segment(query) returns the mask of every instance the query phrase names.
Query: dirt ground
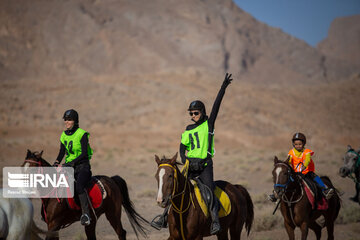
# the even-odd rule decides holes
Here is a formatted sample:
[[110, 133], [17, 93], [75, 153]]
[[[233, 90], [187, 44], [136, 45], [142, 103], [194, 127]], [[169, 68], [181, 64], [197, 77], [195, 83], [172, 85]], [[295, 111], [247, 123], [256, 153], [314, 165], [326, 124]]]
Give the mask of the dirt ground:
[[[177, 133], [169, 131], [165, 136], [160, 133], [155, 134], [158, 141], [150, 141], [153, 133], [137, 133], [136, 138], [126, 137], [136, 134], [124, 131], [115, 132], [99, 131], [94, 127], [92, 133], [92, 145], [95, 151], [94, 157], [91, 161], [93, 174], [120, 175], [125, 179], [128, 185], [131, 199], [134, 203], [137, 211], [149, 221], [163, 210], [156, 205], [156, 181], [154, 177], [157, 167], [153, 155], [172, 157], [178, 150]], [[218, 133], [216, 147], [217, 151], [214, 159], [215, 169], [215, 179], [223, 179], [230, 182], [244, 185], [248, 190], [255, 205], [255, 220], [249, 238], [243, 230], [242, 239], [267, 239], [286, 239], [287, 235], [282, 224], [282, 218], [279, 211], [272, 215], [275, 205], [266, 201], [266, 195], [272, 191], [272, 178], [273, 156], [277, 155], [283, 159], [286, 155], [286, 151], [289, 146], [280, 151], [268, 149], [245, 148], [234, 141], [225, 134]], [[343, 146], [334, 146], [330, 148], [321, 148], [315, 149], [316, 153], [315, 161], [318, 174], [329, 176], [337, 188], [342, 194], [342, 208], [335, 227], [335, 239], [358, 239], [359, 233], [359, 216], [360, 206], [349, 201], [349, 197], [354, 194], [354, 183], [349, 179], [343, 179], [338, 174], [338, 170], [342, 163], [341, 159], [346, 150]], [[40, 131], [29, 128], [25, 129], [9, 128], [1, 132], [1, 152], [8, 155], [1, 154], [2, 166], [20, 166], [25, 156], [27, 148], [34, 150], [44, 150], [44, 158], [51, 163], [57, 157], [57, 141], [52, 140], [58, 138], [58, 129], [45, 128]], [[60, 231], [60, 239], [86, 239], [83, 227], [78, 222]], [[97, 239], [117, 239], [114, 231], [103, 215], [97, 225]], [[167, 239], [169, 234], [167, 229], [158, 231], [149, 227], [148, 239]], [[40, 227], [46, 228], [45, 223], [40, 220], [40, 200], [33, 199], [35, 209], [35, 220]], [[122, 220], [123, 224], [128, 233], [128, 239], [137, 239], [129, 224], [126, 215], [123, 211]], [[315, 239], [315, 235], [310, 230], [308, 239]], [[296, 230], [296, 239], [300, 239], [300, 232]], [[326, 230], [323, 230], [323, 239], [327, 236]], [[133, 149], [133, 145], [141, 146]], [[216, 239], [214, 236], [207, 239]]]

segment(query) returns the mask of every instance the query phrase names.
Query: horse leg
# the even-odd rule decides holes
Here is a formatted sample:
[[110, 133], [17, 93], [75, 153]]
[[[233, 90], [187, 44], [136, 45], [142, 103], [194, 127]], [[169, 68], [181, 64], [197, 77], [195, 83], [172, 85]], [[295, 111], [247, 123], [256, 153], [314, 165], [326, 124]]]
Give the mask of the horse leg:
[[52, 221], [47, 224], [48, 226], [48, 231], [52, 231], [57, 233], [54, 233], [54, 236], [48, 237], [48, 236], [44, 239], [47, 240], [59, 240], [59, 236], [57, 231], [59, 231], [61, 226], [60, 226], [54, 221]]
[[115, 211], [115, 214], [113, 210], [109, 210], [105, 212], [106, 217], [117, 234], [119, 239], [120, 240], [126, 240], [126, 231], [123, 229], [121, 221], [121, 210], [119, 214], [116, 213], [120, 211]]
[[85, 227], [85, 232], [88, 240], [96, 240], [96, 231], [95, 233], [96, 225], [96, 221], [92, 221], [90, 225]]
[[334, 240], [334, 222], [330, 220], [327, 224], [326, 227], [327, 228], [328, 240]]
[[303, 222], [300, 227], [301, 231], [301, 238], [302, 240], [306, 240], [307, 239], [308, 231], [308, 224], [307, 222]]
[[288, 235], [289, 239], [290, 240], [295, 240], [295, 236], [294, 231], [295, 227], [293, 227], [289, 224], [285, 222], [284, 225]]
[[320, 240], [321, 239], [322, 229], [318, 224], [315, 223], [311, 225], [310, 228], [315, 232], [316, 238], [318, 240]]
[[[228, 230], [226, 229], [224, 229], [217, 234], [217, 239], [220, 240], [226, 240], [230, 239], [228, 237]], [[231, 239], [233, 239], [232, 236]]]
[[360, 193], [360, 183], [356, 183], [356, 187], [355, 185], [356, 189], [356, 195], [354, 197], [354, 201], [359, 203], [360, 205], [359, 191]]

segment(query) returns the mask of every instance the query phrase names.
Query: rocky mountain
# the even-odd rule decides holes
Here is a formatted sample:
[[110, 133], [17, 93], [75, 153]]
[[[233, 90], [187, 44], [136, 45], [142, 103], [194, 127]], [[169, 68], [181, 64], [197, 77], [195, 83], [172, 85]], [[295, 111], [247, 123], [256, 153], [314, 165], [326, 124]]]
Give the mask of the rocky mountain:
[[[245, 139], [252, 139], [255, 146], [264, 135], [270, 138], [288, 136], [299, 129], [317, 136], [334, 136], [342, 140], [360, 129], [359, 94], [352, 93], [359, 82], [359, 71], [358, 52], [349, 50], [360, 48], [357, 42], [358, 16], [335, 20], [328, 37], [317, 49], [277, 29], [260, 22], [239, 8], [230, 0], [177, 1], [173, 0], [136, 1], [122, 0], [81, 0], [65, 1], [51, 0], [20, 1], [0, 0], [0, 78], [1, 90], [0, 119], [2, 127], [59, 128], [63, 111], [70, 108], [77, 109], [86, 126], [96, 129], [108, 129], [163, 132], [172, 131], [176, 137], [187, 122], [186, 108], [191, 100], [202, 99], [210, 109], [225, 72], [232, 72], [235, 80], [228, 91], [218, 120], [232, 128], [222, 130], [228, 137], [250, 144]], [[329, 131], [329, 125], [336, 134]]]
[[328, 37], [318, 44], [317, 48], [325, 55], [330, 57], [344, 61], [349, 64], [357, 64], [359, 70], [360, 68], [360, 19], [360, 15], [353, 15], [355, 16], [344, 17], [335, 19], [332, 23], [329, 30]]

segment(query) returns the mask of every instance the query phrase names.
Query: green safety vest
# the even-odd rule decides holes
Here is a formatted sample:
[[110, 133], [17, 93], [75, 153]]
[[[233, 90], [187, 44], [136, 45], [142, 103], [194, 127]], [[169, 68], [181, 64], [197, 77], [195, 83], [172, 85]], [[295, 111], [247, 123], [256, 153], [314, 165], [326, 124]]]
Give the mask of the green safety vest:
[[[190, 158], [195, 158], [206, 159], [208, 154], [209, 142], [209, 133], [208, 122], [207, 120], [195, 128], [190, 130], [186, 130], [182, 135], [181, 139], [181, 143], [187, 147], [187, 152], [188, 150], [187, 157]], [[213, 157], [214, 153], [214, 138], [212, 137], [211, 157]]]
[[[91, 135], [84, 130], [80, 128], [79, 128], [71, 135], [66, 135], [64, 130], [60, 138], [61, 143], [65, 146], [66, 152], [65, 163], [71, 162], [79, 156], [81, 155], [81, 145], [80, 141], [84, 134], [88, 134], [87, 136]], [[93, 151], [90, 146], [90, 144], [88, 144], [88, 149], [87, 149], [89, 160], [91, 159], [93, 152]]]

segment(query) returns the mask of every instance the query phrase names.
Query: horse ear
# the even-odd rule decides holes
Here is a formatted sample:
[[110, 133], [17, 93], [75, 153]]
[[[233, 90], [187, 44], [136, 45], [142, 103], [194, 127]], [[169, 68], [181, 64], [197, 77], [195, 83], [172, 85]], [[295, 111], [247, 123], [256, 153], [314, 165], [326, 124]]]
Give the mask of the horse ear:
[[278, 157], [276, 155], [274, 158], [274, 165], [278, 163], [279, 161]]
[[43, 151], [44, 150], [42, 150], [39, 155], [39, 157], [42, 157]]
[[28, 148], [27, 151], [26, 159], [30, 157], [31, 156], [31, 152]]
[[353, 149], [350, 144], [349, 146], [348, 144], [347, 149], [348, 147], [348, 151], [352, 149]]
[[158, 165], [160, 165], [161, 161], [159, 157], [156, 155], [155, 156], [155, 160]]
[[176, 151], [176, 153], [172, 158], [170, 162], [172, 165], [176, 164], [176, 161], [178, 153]]

